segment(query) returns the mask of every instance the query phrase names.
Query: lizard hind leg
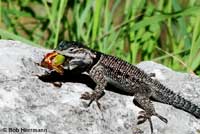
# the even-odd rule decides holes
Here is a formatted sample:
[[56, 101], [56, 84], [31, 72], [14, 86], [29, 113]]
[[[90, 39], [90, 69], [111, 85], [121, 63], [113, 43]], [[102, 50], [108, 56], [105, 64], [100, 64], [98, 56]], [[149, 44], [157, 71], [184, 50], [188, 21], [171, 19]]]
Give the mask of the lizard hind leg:
[[139, 114], [138, 119], [137, 117], [138, 121], [137, 124], [141, 124], [148, 120], [148, 121], [150, 125], [151, 133], [153, 133], [153, 124], [151, 118], [153, 116], [155, 116], [162, 120], [163, 122], [167, 123], [167, 119], [160, 115], [156, 113], [153, 105], [149, 99], [149, 98], [143, 95], [139, 94], [140, 95], [136, 95], [133, 101], [134, 104], [140, 108], [144, 110], [145, 111], [140, 111]]
[[[145, 120], [148, 120], [150, 125], [151, 134], [153, 134], [153, 124], [151, 118], [151, 116], [147, 115], [148, 114], [144, 111], [139, 111], [139, 113], [137, 114], [139, 114], [137, 118], [138, 120], [137, 124], [140, 125], [138, 124], [143, 124], [143, 123], [147, 121]], [[134, 97], [133, 102], [134, 104], [140, 108], [144, 109], [142, 107], [138, 102], [138, 100], [137, 102], [135, 98]]]

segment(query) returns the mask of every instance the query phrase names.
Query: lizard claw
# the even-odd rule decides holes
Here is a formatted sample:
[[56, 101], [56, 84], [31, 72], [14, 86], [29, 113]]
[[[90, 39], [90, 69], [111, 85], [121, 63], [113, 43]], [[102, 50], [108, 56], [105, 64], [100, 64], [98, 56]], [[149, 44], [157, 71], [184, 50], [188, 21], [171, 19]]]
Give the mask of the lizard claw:
[[96, 103], [100, 111], [102, 111], [102, 109], [101, 105], [98, 101], [97, 99], [96, 102]]
[[167, 124], [168, 122], [168, 120], [164, 117], [158, 114], [154, 115], [156, 116], [162, 121]]
[[89, 100], [90, 100], [90, 101], [87, 106], [88, 107], [91, 105], [93, 101], [95, 101], [97, 105], [100, 110], [102, 109], [101, 106], [101, 105], [98, 101], [98, 97], [96, 93], [96, 92], [91, 93], [87, 92], [86, 92], [82, 94], [80, 98], [80, 99]]
[[157, 75], [155, 73], [151, 73], [150, 72], [149, 77], [155, 77]]
[[141, 124], [145, 122], [148, 118], [145, 111], [140, 111], [139, 114], [138, 118], [137, 116], [138, 121], [137, 124]]
[[39, 66], [41, 66], [41, 64], [36, 62], [32, 62], [36, 65]]
[[153, 125], [151, 120], [151, 116], [149, 115], [144, 111], [140, 111], [139, 114], [138, 118], [137, 116], [138, 122], [137, 123], [138, 125], [143, 123], [147, 120], [148, 120], [150, 124], [151, 134], [153, 134]]
[[90, 101], [87, 106], [88, 108], [90, 106], [95, 99], [95, 97], [94, 93], [90, 94], [92, 93], [86, 92], [82, 94], [80, 98], [80, 99], [89, 100], [90, 100]]
[[53, 84], [55, 87], [59, 87], [59, 89], [62, 85], [62, 83], [60, 82], [53, 82]]
[[100, 110], [101, 111], [102, 111], [101, 104], [97, 101], [99, 100], [91, 99], [89, 103], [88, 104], [88, 108], [94, 100], [95, 100], [95, 101], [97, 105]]
[[91, 99], [91, 94], [88, 92], [86, 92], [82, 94], [80, 98], [80, 99], [89, 100]]

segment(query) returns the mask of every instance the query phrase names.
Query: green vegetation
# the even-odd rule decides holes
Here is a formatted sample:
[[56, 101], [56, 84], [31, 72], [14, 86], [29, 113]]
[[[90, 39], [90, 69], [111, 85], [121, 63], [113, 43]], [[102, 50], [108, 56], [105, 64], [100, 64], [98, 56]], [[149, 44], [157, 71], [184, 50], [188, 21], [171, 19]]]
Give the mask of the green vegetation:
[[82, 42], [90, 47], [105, 53], [111, 54], [119, 57], [131, 63], [137, 63], [144, 60], [152, 60], [163, 64], [176, 70], [182, 71], [186, 71], [200, 75], [200, 1], [198, 0], [115, 0], [0, 0], [0, 38], [5, 39], [11, 39], [23, 41], [31, 45], [41, 44], [39, 45], [49, 48], [55, 48], [60, 40], [72, 40]]

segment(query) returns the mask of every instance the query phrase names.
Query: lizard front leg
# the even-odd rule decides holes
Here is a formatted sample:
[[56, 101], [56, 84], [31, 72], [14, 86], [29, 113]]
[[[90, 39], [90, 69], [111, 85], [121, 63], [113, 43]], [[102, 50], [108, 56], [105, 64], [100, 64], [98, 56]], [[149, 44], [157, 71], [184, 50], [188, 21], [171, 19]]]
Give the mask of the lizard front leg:
[[89, 76], [93, 79], [96, 84], [96, 86], [93, 92], [92, 93], [86, 92], [85, 93], [81, 95], [81, 99], [87, 100], [91, 100], [90, 101], [88, 104], [88, 108], [94, 100], [95, 102], [96, 100], [97, 105], [99, 108], [100, 110], [101, 108], [101, 106], [99, 102], [97, 101], [102, 97], [103, 97], [105, 93], [104, 90], [107, 83], [107, 82], [104, 75], [104, 71], [103, 67], [97, 64], [97, 65], [93, 67], [89, 73]]

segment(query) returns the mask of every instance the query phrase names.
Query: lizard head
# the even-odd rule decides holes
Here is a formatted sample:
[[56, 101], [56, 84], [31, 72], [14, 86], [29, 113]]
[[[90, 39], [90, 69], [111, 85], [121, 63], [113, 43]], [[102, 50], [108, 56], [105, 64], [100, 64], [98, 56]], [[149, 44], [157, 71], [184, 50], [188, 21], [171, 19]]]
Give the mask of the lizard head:
[[96, 56], [95, 52], [91, 50], [82, 44], [78, 42], [72, 42], [74, 41], [69, 42], [67, 41], [63, 41], [59, 43], [57, 51], [61, 54], [67, 57], [70, 57], [71, 59], [68, 64], [68, 68], [71, 70], [77, 67], [85, 67], [90, 66], [93, 62], [93, 61], [96, 57]]

